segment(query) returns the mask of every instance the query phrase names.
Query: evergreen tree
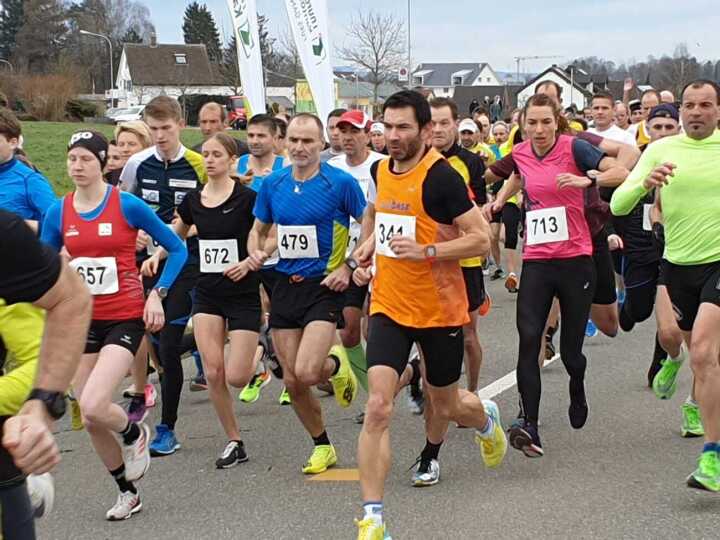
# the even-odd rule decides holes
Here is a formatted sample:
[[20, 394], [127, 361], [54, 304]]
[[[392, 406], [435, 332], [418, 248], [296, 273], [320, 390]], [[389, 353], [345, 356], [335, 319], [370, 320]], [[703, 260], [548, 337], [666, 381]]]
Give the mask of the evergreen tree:
[[0, 13], [0, 57], [7, 59], [13, 54], [16, 44], [16, 36], [23, 23], [23, 0], [4, 0]]
[[218, 29], [213, 17], [205, 4], [200, 4], [195, 1], [188, 5], [184, 13], [183, 26], [184, 39], [186, 44], [205, 44], [210, 60], [214, 62], [221, 62], [223, 58], [223, 54]]

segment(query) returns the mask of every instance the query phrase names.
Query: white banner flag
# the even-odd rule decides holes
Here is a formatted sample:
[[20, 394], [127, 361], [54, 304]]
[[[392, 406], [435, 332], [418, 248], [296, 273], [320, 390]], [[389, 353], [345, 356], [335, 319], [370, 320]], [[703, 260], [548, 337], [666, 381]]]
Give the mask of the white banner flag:
[[328, 12], [326, 0], [285, 0], [286, 6], [291, 28], [304, 71], [310, 87], [317, 112], [324, 125], [328, 115], [335, 107], [335, 91], [332, 67], [330, 61], [330, 47], [328, 27]]
[[266, 112], [266, 106], [264, 80], [259, 38], [259, 33], [256, 6], [256, 0], [227, 0], [228, 6], [231, 12], [237, 48], [240, 78], [246, 102], [250, 109], [247, 115], [248, 119], [257, 114], [262, 114]]

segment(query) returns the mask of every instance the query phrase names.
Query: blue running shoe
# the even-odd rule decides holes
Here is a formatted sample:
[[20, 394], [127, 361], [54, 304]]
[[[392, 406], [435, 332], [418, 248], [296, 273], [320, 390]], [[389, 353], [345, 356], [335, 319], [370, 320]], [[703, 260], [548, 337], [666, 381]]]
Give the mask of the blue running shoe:
[[586, 325], [585, 336], [589, 338], [591, 338], [597, 336], [598, 332], [598, 330], [595, 324], [589, 319]]
[[156, 427], [156, 434], [154, 439], [150, 445], [150, 455], [154, 457], [170, 455], [175, 453], [181, 447], [173, 431], [169, 429], [167, 425], [163, 424], [158, 424]]

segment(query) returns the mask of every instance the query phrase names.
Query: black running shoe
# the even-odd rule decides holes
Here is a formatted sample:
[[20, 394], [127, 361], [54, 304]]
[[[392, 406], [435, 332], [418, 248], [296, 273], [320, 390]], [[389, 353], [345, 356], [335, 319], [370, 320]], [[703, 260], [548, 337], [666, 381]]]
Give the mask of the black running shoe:
[[523, 452], [526, 457], [533, 458], [543, 457], [544, 453], [541, 444], [537, 428], [534, 424], [522, 418], [518, 418], [511, 426], [508, 431], [510, 444], [514, 448]]
[[580, 429], [585, 425], [588, 415], [588, 408], [584, 386], [584, 379], [575, 379], [571, 378], [569, 383], [570, 403], [568, 411], [571, 426], [575, 429]]
[[225, 469], [233, 467], [238, 464], [248, 461], [248, 457], [245, 451], [243, 441], [229, 441], [220, 457], [216, 461], [216, 468], [221, 469]]

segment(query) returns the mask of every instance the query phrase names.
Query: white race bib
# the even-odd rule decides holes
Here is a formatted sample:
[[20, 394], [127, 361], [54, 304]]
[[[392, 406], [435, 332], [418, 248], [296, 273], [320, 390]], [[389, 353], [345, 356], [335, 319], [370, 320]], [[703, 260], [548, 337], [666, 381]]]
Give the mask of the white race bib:
[[654, 204], [643, 204], [643, 230], [648, 231], [652, 231], [651, 214], [651, 210]]
[[408, 237], [415, 240], [416, 232], [416, 217], [412, 216], [384, 213], [377, 213], [375, 221], [375, 232], [376, 254], [397, 258], [397, 256], [390, 247], [390, 241], [393, 236], [401, 236]]
[[83, 279], [88, 287], [92, 295], [105, 295], [117, 293], [119, 289], [118, 274], [116, 260], [114, 257], [103, 257], [99, 258], [79, 257], [72, 260], [69, 264]]
[[291, 226], [277, 225], [278, 243], [278, 249], [281, 259], [319, 258], [319, 251], [316, 228], [314, 225], [302, 226]]
[[236, 239], [218, 240], [207, 240], [199, 239], [200, 271], [203, 273], [221, 273], [230, 266], [239, 262], [238, 245]]
[[527, 212], [526, 221], [526, 231], [527, 236], [526, 243], [529, 245], [534, 245], [554, 242], [567, 241], [569, 237], [565, 207], [556, 207]]
[[346, 252], [346, 257], [349, 257], [356, 248], [358, 244], [361, 234], [362, 228], [361, 224], [356, 221], [352, 218], [350, 218], [349, 234], [348, 241], [348, 246]]

